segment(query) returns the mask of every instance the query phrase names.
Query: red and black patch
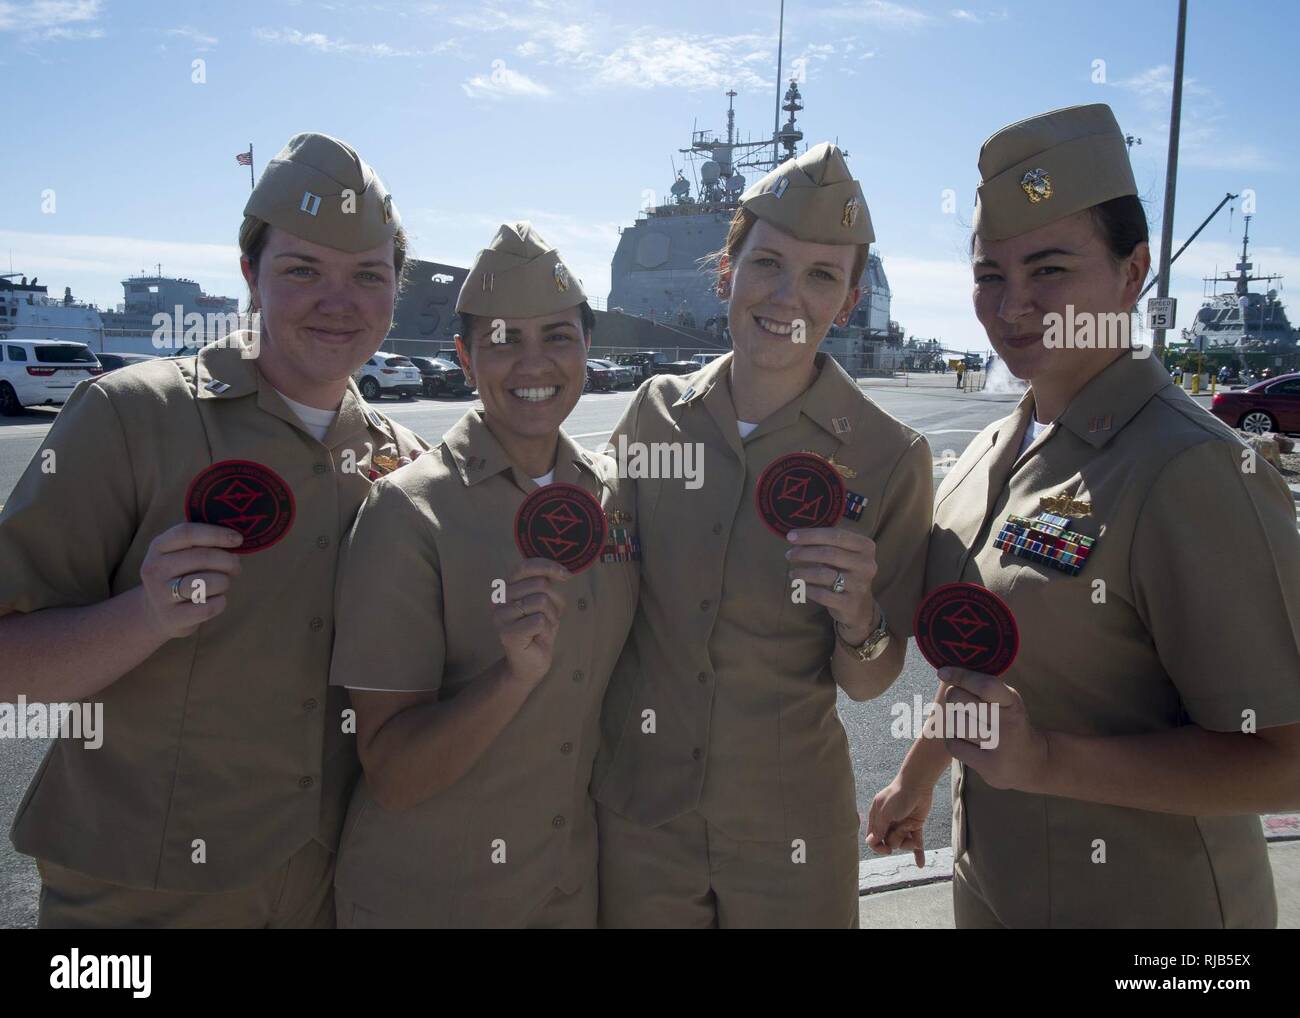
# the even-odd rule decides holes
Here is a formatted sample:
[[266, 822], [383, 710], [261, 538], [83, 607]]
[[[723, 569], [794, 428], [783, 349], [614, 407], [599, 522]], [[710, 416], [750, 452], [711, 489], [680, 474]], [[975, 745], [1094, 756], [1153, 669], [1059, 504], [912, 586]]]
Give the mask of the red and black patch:
[[245, 539], [240, 546], [229, 550], [237, 554], [246, 554], [266, 549], [278, 541], [290, 530], [295, 514], [295, 505], [291, 489], [275, 472], [258, 463], [240, 460], [227, 460], [216, 463], [200, 473], [192, 480], [186, 494], [186, 517], [188, 521], [228, 527], [239, 531]]
[[835, 526], [844, 513], [846, 496], [844, 484], [834, 466], [820, 456], [808, 453], [792, 453], [774, 460], [761, 474], [755, 490], [757, 512], [770, 531], [783, 538], [792, 530]]
[[556, 561], [574, 574], [580, 572], [596, 561], [606, 541], [607, 525], [605, 514], [598, 500], [581, 487], [566, 483], [552, 483], [531, 493], [520, 506], [515, 521], [516, 542], [520, 552], [526, 558], [540, 557]]
[[997, 676], [1006, 671], [1015, 660], [1019, 646], [1018, 628], [1009, 607], [996, 595], [978, 584], [959, 582], [938, 587], [924, 599], [917, 609], [913, 627], [917, 645], [928, 662], [936, 668], [950, 666]]

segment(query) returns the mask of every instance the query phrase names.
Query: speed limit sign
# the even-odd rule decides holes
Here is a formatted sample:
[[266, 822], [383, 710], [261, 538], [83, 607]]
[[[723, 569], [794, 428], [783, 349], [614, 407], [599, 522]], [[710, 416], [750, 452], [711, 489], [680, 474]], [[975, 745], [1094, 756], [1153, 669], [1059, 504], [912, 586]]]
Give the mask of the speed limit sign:
[[1146, 307], [1146, 325], [1149, 330], [1163, 329], [1168, 330], [1174, 328], [1176, 313], [1176, 298], [1149, 298]]

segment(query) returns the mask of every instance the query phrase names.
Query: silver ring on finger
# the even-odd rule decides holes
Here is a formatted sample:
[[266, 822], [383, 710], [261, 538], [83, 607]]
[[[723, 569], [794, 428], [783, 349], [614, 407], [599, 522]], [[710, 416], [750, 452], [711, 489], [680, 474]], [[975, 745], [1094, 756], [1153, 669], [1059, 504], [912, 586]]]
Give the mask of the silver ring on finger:
[[174, 578], [170, 585], [170, 591], [172, 599], [175, 603], [184, 603], [187, 599], [181, 592], [181, 587], [184, 576]]
[[845, 578], [843, 572], [837, 571], [835, 578], [831, 586], [831, 590], [836, 594], [840, 594], [844, 592], [846, 588]]

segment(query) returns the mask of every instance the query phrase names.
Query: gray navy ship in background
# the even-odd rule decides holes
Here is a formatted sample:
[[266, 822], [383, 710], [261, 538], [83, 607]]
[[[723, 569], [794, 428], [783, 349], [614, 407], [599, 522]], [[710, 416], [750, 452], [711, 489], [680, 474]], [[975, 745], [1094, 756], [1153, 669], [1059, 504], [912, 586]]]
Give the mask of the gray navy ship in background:
[[[1253, 275], [1254, 264], [1249, 259], [1248, 246], [1251, 215], [1246, 215], [1240, 260], [1236, 265], [1236, 275], [1227, 273], [1205, 278], [1206, 298], [1191, 327], [1182, 331], [1183, 349], [1210, 354], [1229, 354], [1254, 369], [1270, 368], [1291, 369], [1297, 362], [1297, 345], [1300, 333], [1290, 322], [1277, 290], [1271, 284], [1282, 281], [1279, 275]], [[1250, 289], [1251, 282], [1261, 282], [1271, 286], [1265, 293]], [[1231, 284], [1229, 292], [1219, 292], [1218, 286], [1222, 283]]]
[[[622, 230], [612, 262], [608, 311], [681, 328], [701, 329], [729, 347], [725, 304], [719, 297], [706, 258], [722, 249], [732, 217], [748, 184], [743, 170], [750, 170], [756, 180], [783, 162], [797, 156], [804, 135], [795, 121], [804, 104], [797, 81], [792, 80], [784, 95], [785, 124], [770, 137], [760, 141], [738, 141], [735, 123], [734, 91], [728, 91], [725, 138], [707, 130], [693, 132], [690, 148], [678, 150], [687, 157], [695, 184], [680, 170], [671, 186], [669, 200], [645, 209], [634, 224]], [[862, 294], [845, 327], [833, 327], [822, 346], [850, 372], [893, 371], [901, 355], [902, 329], [890, 319], [891, 294], [881, 257], [872, 249], [860, 283]]]
[[[728, 91], [727, 130], [725, 139], [707, 131], [695, 131], [687, 154], [696, 190], [683, 172], [678, 173], [667, 202], [644, 209], [632, 225], [623, 229], [611, 263], [611, 289], [605, 308], [596, 300], [592, 355], [639, 351], [663, 351], [669, 360], [683, 360], [698, 352], [725, 351], [731, 347], [724, 302], [717, 296], [713, 276], [704, 259], [723, 247], [728, 227], [746, 185], [743, 169], [761, 176], [796, 154], [803, 135], [795, 119], [804, 106], [797, 82], [791, 81], [782, 107], [789, 116], [784, 126], [763, 141], [738, 141], [735, 128], [734, 91]], [[386, 349], [400, 354], [453, 356], [452, 340], [459, 327], [454, 301], [467, 272], [464, 266], [412, 259], [406, 287], [400, 296]], [[821, 347], [855, 375], [892, 372], [902, 364], [903, 329], [890, 318], [891, 293], [880, 256], [872, 249], [861, 282], [862, 294], [845, 327], [832, 327]]]

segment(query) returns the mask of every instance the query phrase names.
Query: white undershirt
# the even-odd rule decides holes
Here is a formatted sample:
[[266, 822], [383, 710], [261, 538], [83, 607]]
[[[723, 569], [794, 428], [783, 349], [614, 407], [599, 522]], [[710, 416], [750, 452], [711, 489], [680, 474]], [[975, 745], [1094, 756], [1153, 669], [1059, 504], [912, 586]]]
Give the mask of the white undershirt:
[[322, 441], [337, 415], [337, 411], [328, 411], [308, 406], [289, 398], [277, 389], [275, 390], [300, 420], [307, 431], [318, 441]]
[[737, 425], [740, 436], [743, 440], [758, 427], [760, 422], [751, 423], [737, 419]]
[[1023, 455], [1030, 445], [1032, 445], [1042, 433], [1052, 426], [1053, 421], [1046, 424], [1040, 423], [1032, 417], [1027, 428], [1019, 451], [1019, 455]]
[[553, 483], [554, 477], [554, 469], [553, 469], [541, 477], [535, 477], [531, 479], [539, 486], [545, 486]]

